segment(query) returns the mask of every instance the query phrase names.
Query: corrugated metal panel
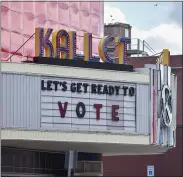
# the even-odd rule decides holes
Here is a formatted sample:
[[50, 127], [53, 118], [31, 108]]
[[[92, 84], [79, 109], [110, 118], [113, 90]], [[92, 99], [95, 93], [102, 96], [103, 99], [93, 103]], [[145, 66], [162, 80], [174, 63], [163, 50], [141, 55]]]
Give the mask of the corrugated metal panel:
[[36, 76], [31, 76], [20, 74], [16, 74], [4, 73], [2, 74], [3, 96], [3, 101], [2, 108], [3, 112], [2, 119], [2, 127], [5, 128], [19, 128], [32, 129], [36, 129], [40, 128], [40, 77]]
[[149, 109], [150, 111], [149, 105], [150, 101], [149, 96], [150, 98], [149, 89], [149, 85], [143, 85], [137, 84], [137, 91], [136, 96], [137, 94], [136, 103], [136, 129], [137, 133], [142, 134], [149, 134], [150, 132], [149, 127], [149, 123], [150, 117], [149, 119], [150, 114]]

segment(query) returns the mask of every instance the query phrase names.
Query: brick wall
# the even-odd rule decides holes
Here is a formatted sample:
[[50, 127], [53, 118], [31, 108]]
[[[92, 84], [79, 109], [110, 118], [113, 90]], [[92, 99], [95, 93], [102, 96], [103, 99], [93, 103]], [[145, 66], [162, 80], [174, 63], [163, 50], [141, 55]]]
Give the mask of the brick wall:
[[155, 169], [155, 176], [167, 176], [165, 177], [172, 176], [183, 176], [182, 170], [183, 166], [182, 157], [182, 138], [183, 140], [182, 132], [182, 128], [180, 127], [178, 128], [177, 129], [177, 145], [175, 149], [173, 149], [166, 153], [162, 155], [158, 155], [130, 156], [119, 156], [107, 157], [103, 157], [103, 162], [104, 176], [146, 176], [147, 174], [147, 165], [154, 165]]
[[[104, 176], [146, 176], [147, 174], [147, 165], [154, 165], [155, 167], [155, 176], [183, 176], [183, 171], [182, 173], [183, 165], [182, 157], [183, 143], [182, 144], [183, 136], [183, 132], [182, 111], [183, 107], [182, 102], [183, 102], [182, 93], [183, 89], [182, 84], [183, 69], [179, 68], [181, 69], [175, 69], [171, 70], [176, 74], [178, 78], [177, 95], [178, 100], [177, 101], [177, 135], [176, 139], [177, 143], [176, 148], [170, 150], [166, 153], [161, 155], [156, 155], [134, 156], [119, 156], [107, 157], [103, 157], [104, 172]], [[128, 59], [128, 63], [133, 65], [135, 69], [136, 68], [143, 67], [145, 63], [146, 64], [152, 64], [156, 63], [156, 57], [140, 57], [138, 58], [130, 58]], [[171, 56], [171, 59], [170, 66], [175, 67], [182, 67], [183, 65], [183, 60], [182, 55], [178, 55], [176, 56]]]

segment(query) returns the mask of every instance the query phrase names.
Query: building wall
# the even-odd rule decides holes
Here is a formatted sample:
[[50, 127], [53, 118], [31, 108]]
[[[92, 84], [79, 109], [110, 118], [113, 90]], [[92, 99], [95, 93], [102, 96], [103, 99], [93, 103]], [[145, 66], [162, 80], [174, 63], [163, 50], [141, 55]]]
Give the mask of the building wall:
[[[35, 36], [31, 37], [35, 32], [35, 27], [51, 28], [55, 30], [61, 29], [65, 29], [67, 31], [76, 31], [77, 35], [77, 50], [82, 52], [83, 48], [83, 36], [84, 32], [89, 32], [93, 34], [93, 54], [97, 54], [98, 50], [99, 36], [103, 36], [103, 24], [104, 2], [62, 2], [58, 1], [50, 2], [11, 2], [3, 1], [1, 4], [1, 43], [2, 47], [1, 60], [7, 60], [12, 53], [17, 52], [11, 59], [18, 62], [22, 60], [25, 60], [27, 55], [30, 59], [35, 55], [34, 42], [34, 37]], [[24, 44], [30, 37], [32, 38], [21, 48], [22, 49], [16, 50]]]
[[[176, 148], [170, 150], [166, 153], [161, 155], [128, 156], [119, 156], [107, 157], [103, 157], [104, 172], [104, 176], [146, 176], [147, 174], [147, 165], [154, 165], [155, 169], [155, 175], [158, 176], [181, 176], [183, 175], [182, 171], [183, 167], [182, 155], [183, 145], [182, 141], [183, 137], [182, 114], [183, 101], [182, 96], [182, 89], [183, 91], [182, 82], [183, 71], [181, 68], [179, 69], [173, 69], [173, 71], [177, 76], [177, 84], [178, 82], [177, 89], [178, 87], [177, 94], [177, 120], [176, 143]], [[128, 63], [133, 65], [134, 67], [139, 68], [144, 66], [144, 64], [152, 64], [156, 63], [156, 57], [142, 57], [138, 58], [129, 58]], [[174, 67], [182, 67], [182, 55], [178, 55], [176, 56], [171, 56], [170, 65], [170, 66]]]

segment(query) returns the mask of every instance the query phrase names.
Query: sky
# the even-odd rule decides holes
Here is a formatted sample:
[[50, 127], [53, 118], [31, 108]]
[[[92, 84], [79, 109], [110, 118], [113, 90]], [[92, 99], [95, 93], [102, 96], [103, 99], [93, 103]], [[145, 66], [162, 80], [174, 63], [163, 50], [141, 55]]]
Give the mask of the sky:
[[[182, 54], [182, 2], [104, 2], [104, 23], [117, 22], [126, 23], [132, 25], [132, 38], [138, 38], [145, 41], [158, 53], [162, 51], [162, 49], [169, 49], [171, 54]], [[132, 43], [134, 43], [138, 40], [132, 39]]]

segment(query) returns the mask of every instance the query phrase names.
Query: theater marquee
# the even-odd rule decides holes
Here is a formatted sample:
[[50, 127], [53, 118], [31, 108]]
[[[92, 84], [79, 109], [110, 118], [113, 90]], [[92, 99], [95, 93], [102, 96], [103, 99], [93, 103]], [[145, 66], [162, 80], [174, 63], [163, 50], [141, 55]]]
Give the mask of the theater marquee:
[[74, 129], [97, 131], [118, 131], [120, 132], [132, 129], [131, 130], [135, 128], [135, 118], [136, 86], [135, 84], [123, 83], [109, 82], [105, 81], [83, 80], [64, 78], [42, 78], [41, 83], [41, 122], [42, 126], [52, 126], [53, 128], [66, 129]]

